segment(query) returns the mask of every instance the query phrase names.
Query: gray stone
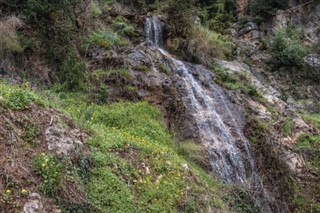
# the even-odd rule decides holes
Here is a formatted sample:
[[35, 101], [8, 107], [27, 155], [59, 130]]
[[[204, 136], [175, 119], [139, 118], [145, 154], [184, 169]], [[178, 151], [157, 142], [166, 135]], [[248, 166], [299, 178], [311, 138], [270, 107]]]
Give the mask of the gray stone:
[[75, 129], [70, 131], [70, 134], [67, 133], [65, 129], [62, 125], [58, 123], [59, 124], [54, 124], [48, 127], [47, 128], [45, 132], [46, 141], [48, 145], [48, 150], [53, 151], [60, 156], [61, 154], [65, 155], [73, 153], [77, 150], [78, 147], [82, 146], [81, 138], [81, 134], [79, 130], [75, 130]]
[[304, 60], [315, 72], [320, 73], [320, 56], [317, 54], [308, 54], [310, 55], [306, 56]]
[[36, 193], [32, 193], [29, 197], [28, 200], [24, 206], [23, 209], [22, 213], [42, 213], [43, 211], [43, 205], [41, 200], [41, 196], [40, 195]]
[[259, 31], [258, 25], [256, 23], [252, 22], [248, 22], [238, 33], [238, 35], [239, 37], [244, 35], [252, 31]]

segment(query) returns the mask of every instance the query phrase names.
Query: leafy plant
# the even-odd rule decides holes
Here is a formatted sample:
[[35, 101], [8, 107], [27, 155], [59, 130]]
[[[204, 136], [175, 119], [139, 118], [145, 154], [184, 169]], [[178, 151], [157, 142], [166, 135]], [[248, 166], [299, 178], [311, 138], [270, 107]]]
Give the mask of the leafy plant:
[[218, 64], [215, 63], [213, 64], [214, 68], [214, 75], [215, 73], [214, 80], [221, 86], [222, 86], [227, 89], [237, 89], [241, 88], [242, 84], [241, 86], [239, 79], [238, 80], [235, 76], [231, 75], [227, 69], [223, 68]]
[[60, 185], [61, 180], [64, 166], [60, 163], [58, 163], [56, 159], [52, 156], [47, 155], [44, 153], [42, 153], [36, 157], [33, 161], [33, 168], [36, 173], [41, 176], [42, 180], [40, 187], [40, 190], [44, 193], [53, 196], [56, 192]]
[[61, 69], [59, 73], [60, 79], [61, 77], [60, 81], [63, 81], [66, 89], [73, 90], [81, 88], [83, 86], [85, 79], [86, 66], [84, 62], [79, 55], [79, 54], [75, 49], [71, 48], [68, 53], [66, 53], [64, 60], [61, 66]]
[[[94, 209], [100, 212], [116, 212], [120, 211], [131, 212], [175, 212], [181, 209], [194, 210], [198, 212], [204, 212], [211, 207], [223, 208], [215, 195], [216, 183], [203, 171], [179, 155], [173, 146], [172, 136], [167, 131], [161, 120], [160, 111], [146, 102], [131, 103], [127, 102], [122, 102], [105, 105], [87, 104], [77, 95], [69, 94], [65, 96], [67, 105], [66, 110], [76, 119], [87, 126], [91, 133], [88, 143], [92, 152], [92, 165], [88, 182], [90, 199]], [[188, 163], [188, 171], [181, 165]], [[210, 199], [200, 199], [204, 195]]]
[[0, 105], [4, 106], [6, 108], [17, 110], [29, 109], [30, 103], [35, 102], [39, 104], [43, 104], [44, 103], [43, 99], [39, 97], [36, 93], [32, 91], [29, 85], [29, 83], [26, 83], [27, 87], [23, 86], [14, 86], [7, 83], [0, 82]]
[[39, 142], [35, 140], [41, 134], [42, 130], [40, 126], [36, 124], [31, 124], [27, 122], [24, 128], [24, 132], [22, 136], [22, 138], [26, 141], [31, 143], [35, 145]]
[[102, 84], [99, 88], [98, 92], [95, 96], [95, 99], [96, 103], [101, 104], [106, 103], [108, 101], [109, 95], [109, 89], [107, 85]]

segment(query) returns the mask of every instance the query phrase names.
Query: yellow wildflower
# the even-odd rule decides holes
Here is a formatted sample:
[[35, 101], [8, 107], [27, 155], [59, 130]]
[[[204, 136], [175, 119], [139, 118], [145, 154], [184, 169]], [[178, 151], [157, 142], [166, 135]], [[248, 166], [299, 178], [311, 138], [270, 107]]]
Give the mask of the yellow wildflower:
[[27, 194], [29, 192], [25, 189], [22, 189], [21, 192], [23, 194]]

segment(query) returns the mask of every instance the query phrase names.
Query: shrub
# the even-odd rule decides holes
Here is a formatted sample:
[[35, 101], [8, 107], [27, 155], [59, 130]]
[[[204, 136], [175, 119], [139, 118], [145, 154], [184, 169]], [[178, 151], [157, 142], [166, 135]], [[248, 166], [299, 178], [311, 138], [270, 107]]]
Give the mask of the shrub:
[[200, 63], [207, 64], [211, 64], [212, 58], [230, 58], [233, 54], [235, 46], [233, 42], [231, 37], [214, 32], [202, 26], [195, 25], [190, 29], [189, 34], [188, 51], [193, 56], [198, 59]]
[[10, 16], [0, 22], [0, 48], [1, 46], [0, 52], [1, 54], [5, 52], [5, 51], [16, 52], [20, 52], [22, 51], [22, 47], [20, 45], [18, 37], [16, 31], [19, 28], [24, 24], [22, 22], [18, 17], [14, 16]]
[[276, 30], [275, 34], [270, 43], [270, 50], [274, 57], [280, 65], [282, 65], [300, 67], [303, 65], [303, 59], [308, 53], [308, 49], [300, 43], [303, 36], [303, 32], [302, 30], [295, 27], [295, 26], [292, 25], [286, 28], [280, 28]]
[[249, 9], [250, 13], [254, 18], [256, 22], [260, 23], [271, 17], [275, 13], [277, 9], [286, 9], [288, 6], [288, 0], [254, 0], [249, 2]]
[[107, 85], [102, 84], [102, 86], [101, 84], [97, 94], [95, 95], [95, 99], [96, 103], [101, 104], [106, 103], [108, 100], [110, 91], [109, 93], [109, 89]]
[[60, 79], [58, 79], [62, 82], [64, 82], [64, 86], [68, 89], [75, 90], [73, 89], [78, 89], [82, 87], [85, 80], [86, 65], [79, 55], [79, 54], [75, 49], [71, 48], [70, 47], [69, 52], [66, 53], [65, 58], [60, 68], [60, 74], [59, 72]]
[[12, 62], [13, 58], [12, 54], [18, 52], [22, 52], [23, 48], [21, 47], [17, 33], [17, 29], [21, 27], [23, 24], [21, 20], [17, 17], [15, 16], [10, 16], [0, 21], [0, 68], [8, 71]]
[[133, 36], [135, 32], [135, 31], [134, 27], [130, 25], [129, 21], [124, 17], [122, 16], [118, 16], [113, 22], [112, 26], [113, 30], [121, 35]]
[[110, 31], [102, 30], [101, 29], [93, 31], [89, 38], [90, 39], [90, 43], [92, 43], [99, 46], [100, 47], [106, 49], [111, 49], [114, 47], [127, 45], [127, 42], [119, 37], [117, 33]]
[[91, 17], [95, 18], [99, 17], [102, 13], [101, 9], [100, 9], [98, 4], [96, 2], [92, 1], [91, 1], [88, 7], [89, 13]]

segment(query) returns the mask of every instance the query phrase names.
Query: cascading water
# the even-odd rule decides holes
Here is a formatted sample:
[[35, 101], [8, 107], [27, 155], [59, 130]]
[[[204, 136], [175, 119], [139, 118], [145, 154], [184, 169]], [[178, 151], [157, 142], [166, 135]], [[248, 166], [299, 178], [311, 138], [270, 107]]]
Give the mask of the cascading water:
[[[161, 29], [159, 26], [159, 21], [157, 17], [153, 17], [146, 20], [146, 34], [148, 43], [158, 48], [161, 53], [168, 58], [179, 76], [179, 91], [184, 94], [182, 98], [191, 115], [195, 120], [198, 127], [199, 136], [209, 152], [213, 169], [221, 178], [223, 180], [230, 183], [234, 183], [238, 182], [245, 183], [248, 179], [245, 167], [245, 161], [249, 160], [250, 165], [254, 161], [250, 158], [245, 159], [236, 145], [236, 141], [235, 139], [219, 114], [216, 110], [216, 104], [223, 104], [225, 109], [229, 109], [218, 88], [213, 88], [215, 85], [210, 85], [211, 89], [207, 91], [205, 89], [188, 71], [188, 70], [183, 62], [176, 59], [171, 56], [159, 46], [161, 35]], [[244, 146], [248, 148], [248, 142], [244, 140]], [[238, 137], [244, 139], [239, 130]], [[229, 116], [232, 120], [234, 119], [231, 113], [229, 112]], [[217, 103], [217, 99], [223, 100], [222, 103]], [[209, 94], [216, 90], [215, 94]]]
[[213, 171], [221, 180], [230, 183], [240, 184], [249, 190], [258, 192], [255, 197], [262, 207], [262, 212], [287, 212], [285, 210], [278, 208], [263, 186], [261, 179], [256, 171], [255, 161], [251, 155], [250, 145], [244, 136], [241, 129], [238, 124], [238, 118], [236, 113], [232, 113], [232, 104], [225, 97], [223, 90], [212, 81], [205, 86], [193, 76], [192, 69], [197, 65], [188, 64], [176, 59], [163, 49], [161, 48], [162, 40], [162, 31], [158, 17], [150, 17], [146, 19], [145, 32], [147, 44], [160, 52], [170, 66], [172, 71], [178, 79], [176, 84], [187, 113], [194, 121], [197, 127], [198, 135], [207, 150], [209, 154]]

